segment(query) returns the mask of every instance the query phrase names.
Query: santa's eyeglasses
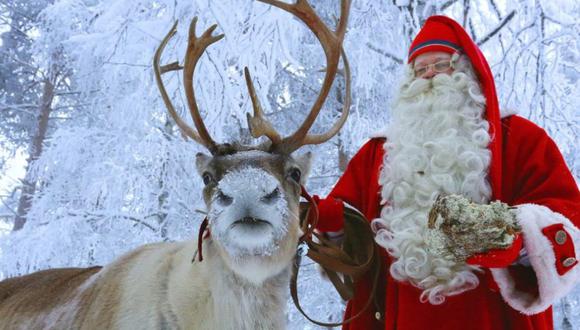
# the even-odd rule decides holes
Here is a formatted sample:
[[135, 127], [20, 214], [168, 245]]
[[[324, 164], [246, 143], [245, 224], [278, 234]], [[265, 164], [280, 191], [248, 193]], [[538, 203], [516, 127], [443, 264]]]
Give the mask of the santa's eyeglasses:
[[442, 73], [450, 69], [454, 69], [454, 60], [452, 57], [451, 59], [439, 61], [435, 63], [424, 65], [418, 66], [413, 68], [415, 75], [415, 77], [421, 77], [426, 74], [429, 70], [430, 69], [437, 73]]

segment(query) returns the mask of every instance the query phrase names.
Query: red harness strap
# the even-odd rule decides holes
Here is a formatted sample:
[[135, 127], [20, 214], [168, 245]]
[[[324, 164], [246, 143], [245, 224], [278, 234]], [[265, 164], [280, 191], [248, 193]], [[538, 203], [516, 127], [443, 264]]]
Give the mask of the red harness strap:
[[[303, 234], [300, 238], [295, 259], [290, 286], [291, 295], [297, 309], [310, 321], [320, 326], [337, 326], [346, 324], [359, 317], [371, 304], [379, 277], [377, 258], [378, 253], [371, 233], [369, 239], [370, 245], [357, 247], [362, 250], [366, 250], [366, 260], [358, 262], [328, 240], [314, 232], [318, 221], [319, 213], [318, 207], [315, 201], [307, 192], [305, 188], [301, 185], [301, 196], [307, 200], [309, 205], [301, 223], [301, 227]], [[355, 315], [339, 323], [326, 323], [317, 321], [309, 317], [302, 309], [299, 303], [297, 288], [297, 280], [300, 264], [300, 259], [304, 256], [308, 256], [323, 267], [326, 271], [329, 278], [342, 297], [347, 300], [353, 297], [353, 281], [370, 270], [374, 273], [373, 286], [372, 292], [364, 308]], [[210, 237], [209, 221], [206, 217], [202, 222], [198, 234], [198, 246], [197, 257], [199, 261], [204, 261], [202, 252], [203, 240]], [[313, 236], [317, 237], [319, 243], [313, 242]], [[343, 281], [337, 273], [343, 273], [344, 279]], [[362, 218], [361, 223], [367, 224], [366, 220]], [[194, 256], [192, 262], [196, 261]]]
[[[198, 259], [200, 262], [203, 261], [202, 251], [203, 239], [205, 239], [209, 237], [210, 236], [210, 232], [208, 228], [207, 227], [209, 222], [207, 218], [207, 217], [202, 221], [198, 234], [198, 241], [197, 243], [198, 247], [198, 251], [197, 256], [198, 254]], [[194, 259], [195, 261], [195, 256]]]
[[304, 233], [299, 241], [302, 242], [306, 240], [311, 240], [313, 232], [317, 225], [319, 216], [319, 212], [318, 207], [316, 203], [313, 198], [309, 195], [304, 186], [301, 186], [301, 196], [307, 200], [310, 205], [310, 207], [306, 218], [302, 225], [302, 229]]
[[[349, 236], [357, 236], [358, 243], [355, 249], [364, 254], [357, 257], [349, 254], [339, 246], [328, 240], [324, 236], [314, 232], [318, 221], [319, 210], [315, 201], [302, 186], [301, 195], [308, 201], [309, 205], [307, 213], [301, 225], [304, 234], [300, 239], [299, 244], [293, 265], [293, 270], [290, 283], [291, 296], [297, 309], [311, 322], [324, 327], [334, 327], [344, 325], [361, 316], [370, 306], [375, 297], [376, 290], [380, 276], [380, 259], [377, 246], [374, 242], [374, 236], [367, 221], [362, 214], [344, 209], [344, 216], [350, 221], [345, 221], [345, 243]], [[323, 268], [337, 291], [343, 299], [349, 300], [353, 297], [355, 282], [364, 274], [369, 272], [372, 279], [372, 286], [371, 293], [363, 308], [354, 315], [340, 322], [328, 323], [315, 320], [308, 316], [300, 306], [297, 287], [297, 281], [301, 260], [304, 255], [309, 257]], [[317, 237], [318, 242], [313, 241], [312, 235]], [[300, 247], [307, 244], [307, 248]]]

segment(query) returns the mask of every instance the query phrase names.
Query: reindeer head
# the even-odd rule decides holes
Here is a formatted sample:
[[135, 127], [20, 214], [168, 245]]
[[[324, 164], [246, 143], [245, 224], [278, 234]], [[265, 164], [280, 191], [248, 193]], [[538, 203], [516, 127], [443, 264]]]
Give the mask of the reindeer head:
[[[336, 134], [346, 121], [350, 105], [350, 71], [342, 46], [347, 23], [350, 0], [341, 0], [341, 15], [335, 31], [331, 31], [321, 20], [306, 0], [298, 0], [294, 5], [275, 0], [259, 0], [265, 3], [278, 7], [291, 13], [304, 22], [315, 34], [323, 47], [327, 62], [326, 74], [319, 95], [305, 120], [295, 133], [287, 137], [281, 137], [265, 117], [254, 89], [249, 72], [245, 68], [245, 77], [254, 110], [253, 116], [248, 114], [248, 126], [253, 137], [266, 136], [269, 141], [253, 146], [242, 145], [237, 142], [218, 144], [210, 136], [200, 115], [193, 88], [193, 76], [196, 63], [209, 45], [221, 39], [223, 35], [211, 36], [217, 25], [210, 26], [199, 38], [195, 32], [197, 18], [193, 19], [190, 26], [188, 47], [183, 67], [176, 63], [160, 66], [160, 57], [167, 43], [176, 32], [177, 22], [160, 44], [154, 58], [154, 66], [157, 83], [166, 107], [183, 134], [206, 147], [210, 151], [211, 156], [200, 153], [197, 157], [197, 168], [205, 184], [204, 197], [208, 210], [208, 217], [212, 240], [211, 244], [215, 245], [220, 256], [237, 274], [257, 283], [287, 268], [293, 257], [301, 232], [299, 224], [299, 202], [301, 189], [310, 167], [310, 153], [296, 157], [290, 155], [303, 145], [323, 143]], [[338, 70], [338, 64], [342, 54], [346, 86], [344, 106], [339, 119], [326, 133], [312, 135], [308, 133], [327, 97]], [[165, 72], [181, 69], [184, 73], [184, 84], [189, 108], [196, 130], [188, 126], [177, 114], [166, 92], [161, 76]]]

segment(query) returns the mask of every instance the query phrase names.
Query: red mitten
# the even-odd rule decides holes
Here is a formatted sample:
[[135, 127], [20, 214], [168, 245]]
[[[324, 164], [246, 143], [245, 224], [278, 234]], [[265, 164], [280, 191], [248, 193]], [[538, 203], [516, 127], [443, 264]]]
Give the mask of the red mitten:
[[343, 214], [344, 206], [343, 202], [339, 200], [329, 197], [325, 199], [320, 199], [320, 197], [314, 194], [313, 199], [317, 204], [319, 211], [319, 218], [316, 229], [322, 232], [334, 232], [342, 230], [344, 222]]
[[518, 259], [520, 251], [523, 245], [522, 235], [518, 234], [517, 233], [513, 243], [508, 249], [493, 249], [481, 254], [476, 254], [470, 257], [466, 261], [467, 263], [473, 265], [478, 265], [489, 268], [502, 268], [507, 267], [512, 264]]

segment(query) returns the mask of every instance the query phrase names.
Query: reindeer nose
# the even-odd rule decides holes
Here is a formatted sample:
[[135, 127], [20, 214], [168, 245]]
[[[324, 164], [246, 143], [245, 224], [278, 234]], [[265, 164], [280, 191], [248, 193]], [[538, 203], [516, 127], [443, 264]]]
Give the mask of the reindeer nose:
[[280, 191], [278, 187], [268, 194], [261, 197], [260, 201], [266, 204], [272, 204], [276, 202], [280, 197]]

